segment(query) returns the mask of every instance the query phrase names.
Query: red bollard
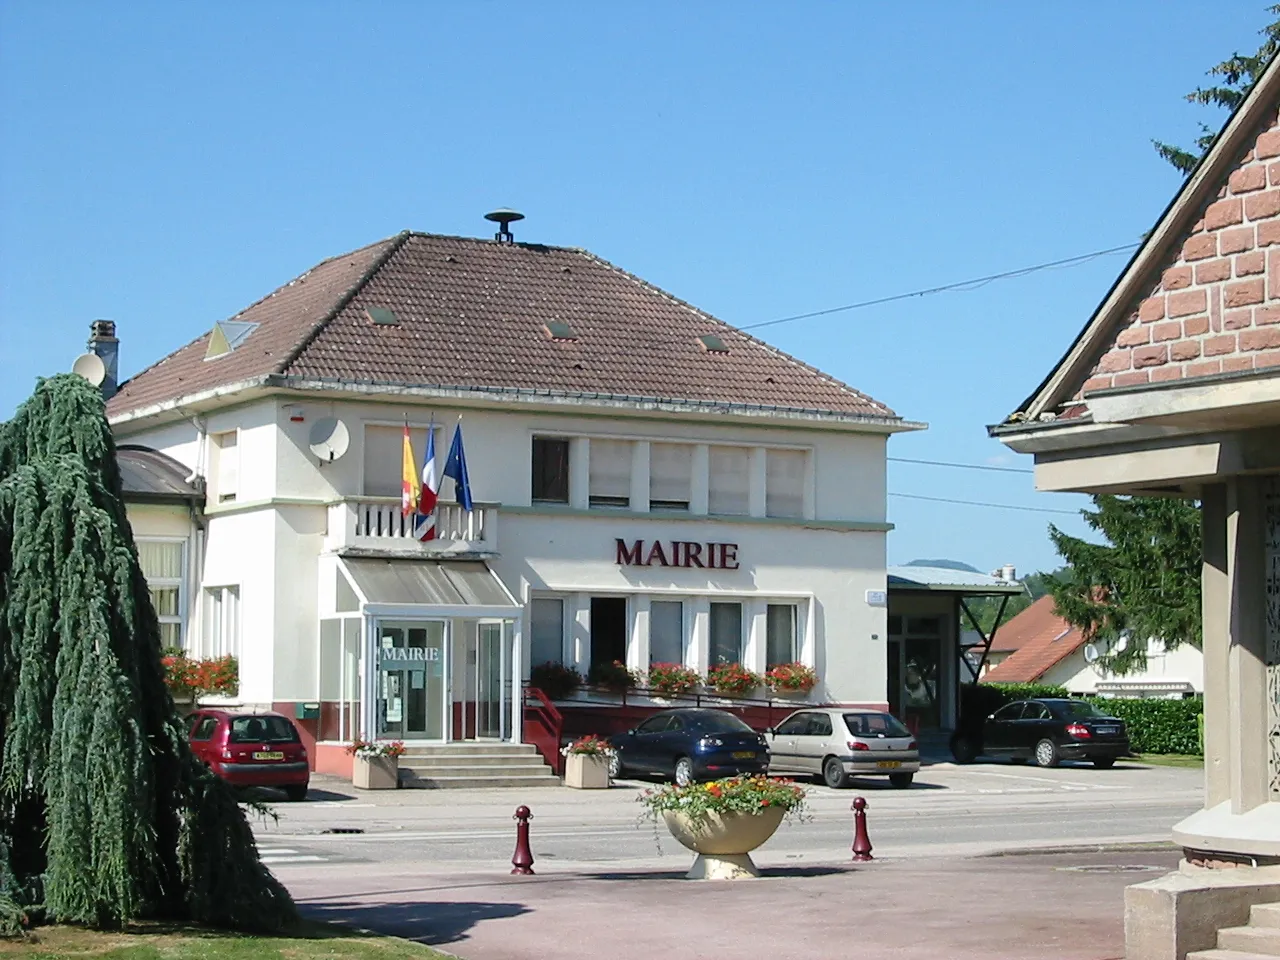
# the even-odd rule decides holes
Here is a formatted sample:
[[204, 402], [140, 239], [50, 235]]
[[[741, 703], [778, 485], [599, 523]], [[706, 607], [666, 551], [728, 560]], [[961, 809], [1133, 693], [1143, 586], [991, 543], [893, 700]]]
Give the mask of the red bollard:
[[529, 821], [532, 815], [528, 807], [521, 804], [516, 810], [513, 819], [517, 820], [517, 835], [516, 846], [512, 861], [513, 867], [511, 875], [535, 875], [532, 867], [534, 860], [529, 843]]
[[868, 835], [865, 810], [867, 806], [866, 800], [860, 796], [854, 798], [851, 808], [854, 812], [855, 826], [855, 836], [852, 848], [853, 854], [853, 861], [858, 862], [873, 860], [871, 843]]

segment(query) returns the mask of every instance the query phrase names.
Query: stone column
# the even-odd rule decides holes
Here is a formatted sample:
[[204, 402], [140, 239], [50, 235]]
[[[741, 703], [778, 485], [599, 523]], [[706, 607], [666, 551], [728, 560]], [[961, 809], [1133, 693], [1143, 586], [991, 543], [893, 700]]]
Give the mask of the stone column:
[[1202, 498], [1202, 611], [1203, 631], [1205, 810], [1230, 800], [1230, 763], [1228, 658], [1229, 648], [1227, 530], [1227, 491], [1225, 485], [1211, 485], [1204, 490]]

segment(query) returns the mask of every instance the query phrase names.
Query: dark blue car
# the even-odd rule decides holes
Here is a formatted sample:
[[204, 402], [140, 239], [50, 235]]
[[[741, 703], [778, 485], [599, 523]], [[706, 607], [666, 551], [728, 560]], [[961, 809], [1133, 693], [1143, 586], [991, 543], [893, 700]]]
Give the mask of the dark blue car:
[[611, 775], [616, 778], [632, 775], [661, 775], [672, 779], [681, 786], [697, 780], [716, 779], [744, 774], [766, 773], [769, 761], [769, 751], [765, 738], [733, 714], [713, 709], [678, 708], [659, 712], [649, 717], [634, 729], [609, 738], [616, 752], [611, 761]]

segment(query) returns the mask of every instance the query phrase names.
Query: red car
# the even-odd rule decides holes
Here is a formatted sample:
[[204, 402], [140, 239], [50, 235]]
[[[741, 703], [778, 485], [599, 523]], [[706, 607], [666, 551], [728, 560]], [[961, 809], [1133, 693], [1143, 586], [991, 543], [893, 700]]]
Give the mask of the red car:
[[282, 789], [290, 801], [302, 801], [306, 798], [310, 773], [307, 752], [293, 723], [285, 716], [272, 712], [236, 713], [224, 710], [203, 708], [191, 714], [188, 736], [192, 751], [220, 777], [232, 785], [240, 787], [273, 787]]

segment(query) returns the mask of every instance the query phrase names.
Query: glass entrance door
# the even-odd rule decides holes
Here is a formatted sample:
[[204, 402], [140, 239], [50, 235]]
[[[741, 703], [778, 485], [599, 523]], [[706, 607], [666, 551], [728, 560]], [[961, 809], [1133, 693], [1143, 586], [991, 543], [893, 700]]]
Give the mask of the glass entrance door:
[[378, 625], [376, 653], [376, 727], [378, 736], [387, 738], [444, 740], [446, 733], [446, 712], [447, 708], [445, 623], [441, 621], [401, 622], [380, 621]]
[[477, 631], [475, 735], [479, 738], [501, 738], [504, 733], [502, 719], [503, 691], [503, 624], [495, 622], [480, 622]]

